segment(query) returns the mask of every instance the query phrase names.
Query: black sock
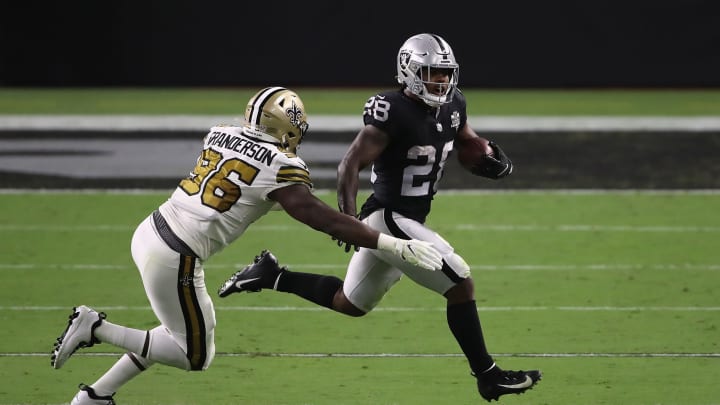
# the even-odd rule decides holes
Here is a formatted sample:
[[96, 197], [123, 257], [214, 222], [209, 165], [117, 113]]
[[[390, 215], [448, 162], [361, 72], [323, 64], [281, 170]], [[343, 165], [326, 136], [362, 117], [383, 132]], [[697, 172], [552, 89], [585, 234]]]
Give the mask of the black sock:
[[335, 293], [342, 288], [343, 281], [336, 277], [308, 273], [292, 272], [286, 270], [281, 275], [277, 283], [277, 291], [292, 293], [316, 304], [332, 309], [332, 304]]
[[475, 301], [473, 300], [463, 303], [447, 306], [447, 320], [449, 327], [467, 358], [471, 368], [477, 376], [489, 369], [495, 363], [489, 354], [485, 344]]

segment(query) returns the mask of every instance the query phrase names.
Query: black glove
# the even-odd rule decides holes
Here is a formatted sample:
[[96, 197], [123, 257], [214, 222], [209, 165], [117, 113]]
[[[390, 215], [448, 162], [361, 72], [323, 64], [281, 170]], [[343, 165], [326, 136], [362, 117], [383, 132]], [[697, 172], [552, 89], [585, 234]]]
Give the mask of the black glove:
[[495, 142], [491, 141], [488, 143], [494, 152], [493, 156], [485, 155], [478, 164], [475, 165], [471, 170], [472, 174], [493, 179], [499, 179], [512, 173], [513, 165], [511, 161], [499, 146]]

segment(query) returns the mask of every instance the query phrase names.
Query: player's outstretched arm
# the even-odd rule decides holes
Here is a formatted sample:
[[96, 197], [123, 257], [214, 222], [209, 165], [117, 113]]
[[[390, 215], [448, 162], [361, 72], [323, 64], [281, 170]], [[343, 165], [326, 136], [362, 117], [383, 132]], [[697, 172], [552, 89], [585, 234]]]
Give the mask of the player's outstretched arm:
[[430, 243], [418, 240], [405, 240], [381, 233], [369, 227], [354, 217], [336, 211], [312, 194], [306, 186], [298, 184], [284, 187], [271, 192], [269, 197], [278, 202], [290, 216], [314, 229], [330, 235], [337, 239], [359, 246], [386, 251], [399, 257], [410, 264], [430, 270], [436, 270], [442, 268], [442, 258], [440, 254]]

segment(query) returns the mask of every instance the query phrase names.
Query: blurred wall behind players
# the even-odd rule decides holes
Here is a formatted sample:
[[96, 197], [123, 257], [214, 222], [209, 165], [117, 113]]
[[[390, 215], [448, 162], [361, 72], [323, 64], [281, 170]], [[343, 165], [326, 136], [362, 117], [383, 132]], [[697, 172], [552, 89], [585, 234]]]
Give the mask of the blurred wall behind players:
[[424, 31], [440, 34], [451, 43], [461, 65], [460, 78], [462, 87], [542, 88], [555, 87], [720, 87], [720, 31], [717, 17], [720, 13], [720, 3], [712, 0], [599, 0], [591, 1], [557, 0], [542, 2], [531, 0], [477, 1], [470, 3], [437, 2], [277, 1], [268, 2], [157, 0], [118, 2], [51, 2], [40, 5], [32, 2], [5, 2], [0, 13], [0, 86], [264, 86], [271, 82], [292, 86], [391, 86], [395, 72], [393, 61], [398, 48], [408, 36]]

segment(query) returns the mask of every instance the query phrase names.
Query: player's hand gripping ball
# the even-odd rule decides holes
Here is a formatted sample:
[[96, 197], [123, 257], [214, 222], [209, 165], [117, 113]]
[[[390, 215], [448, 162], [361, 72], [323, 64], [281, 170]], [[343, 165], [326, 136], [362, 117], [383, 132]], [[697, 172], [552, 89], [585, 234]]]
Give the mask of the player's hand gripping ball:
[[494, 152], [486, 139], [478, 137], [474, 137], [469, 139], [464, 140], [458, 144], [458, 160], [465, 169], [472, 171], [475, 166], [482, 164], [483, 159], [487, 156], [493, 156]]
[[463, 167], [474, 175], [481, 176], [496, 180], [504, 177], [512, 173], [513, 169], [513, 165], [511, 161], [500, 147], [495, 143], [479, 137], [474, 137], [458, 142], [458, 159]]

